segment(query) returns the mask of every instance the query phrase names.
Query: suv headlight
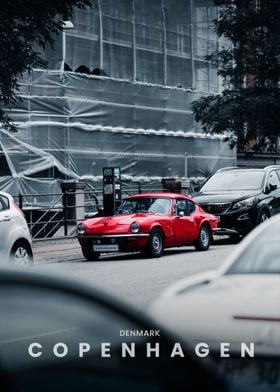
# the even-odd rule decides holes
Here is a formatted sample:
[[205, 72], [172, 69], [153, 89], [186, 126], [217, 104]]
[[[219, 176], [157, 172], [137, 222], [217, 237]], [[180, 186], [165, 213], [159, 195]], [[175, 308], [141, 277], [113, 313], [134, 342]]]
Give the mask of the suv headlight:
[[85, 225], [81, 223], [77, 226], [77, 232], [79, 235], [83, 235], [85, 232]]
[[141, 227], [139, 223], [135, 222], [133, 222], [130, 227], [130, 229], [133, 233], [137, 233], [139, 232]]
[[253, 206], [256, 200], [256, 198], [254, 197], [250, 197], [252, 198], [245, 199], [235, 203], [232, 208], [232, 209], [249, 208]]

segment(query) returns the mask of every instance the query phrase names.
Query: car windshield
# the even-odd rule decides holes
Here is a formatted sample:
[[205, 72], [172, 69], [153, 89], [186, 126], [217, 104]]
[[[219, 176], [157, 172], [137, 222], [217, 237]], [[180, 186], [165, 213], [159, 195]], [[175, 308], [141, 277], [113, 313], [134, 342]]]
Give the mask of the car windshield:
[[200, 190], [204, 192], [211, 191], [224, 191], [247, 190], [256, 190], [261, 188], [263, 183], [264, 175], [264, 171], [247, 171], [233, 170], [231, 171], [219, 172], [210, 177], [208, 181], [204, 184]]
[[148, 213], [167, 214], [170, 212], [170, 206], [171, 202], [169, 198], [149, 197], [140, 197], [138, 198], [133, 198], [124, 200], [121, 205], [117, 212], [119, 214], [131, 213], [144, 212]]
[[278, 218], [276, 221], [263, 231], [256, 237], [253, 240], [239, 257], [228, 269], [225, 274], [257, 274], [261, 273], [268, 274], [280, 274], [280, 239], [279, 230], [280, 222]]

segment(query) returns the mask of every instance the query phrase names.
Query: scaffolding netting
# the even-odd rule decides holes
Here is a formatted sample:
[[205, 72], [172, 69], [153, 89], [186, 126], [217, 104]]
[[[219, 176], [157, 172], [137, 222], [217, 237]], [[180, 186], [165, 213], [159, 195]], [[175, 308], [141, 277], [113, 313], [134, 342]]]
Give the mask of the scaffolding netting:
[[71, 179], [84, 181], [98, 187], [101, 183], [102, 168], [108, 166], [120, 167], [124, 181], [156, 183], [165, 177], [182, 177], [186, 174], [195, 178], [207, 176], [219, 167], [233, 165], [235, 161], [235, 152], [229, 149], [222, 137], [202, 134], [199, 124], [195, 123], [190, 106], [192, 101], [203, 94], [219, 92], [219, 83], [215, 67], [204, 57], [219, 45], [213, 29], [213, 20], [217, 12], [210, 0], [96, 0], [91, 9], [75, 11], [72, 21], [74, 28], [57, 37], [55, 50], [47, 48], [43, 55], [48, 61], [48, 68], [37, 70], [25, 75], [20, 83], [20, 99], [10, 113], [18, 128], [18, 133], [14, 135], [4, 130], [0, 131], [0, 188], [15, 194], [23, 193], [58, 192], [61, 181]]

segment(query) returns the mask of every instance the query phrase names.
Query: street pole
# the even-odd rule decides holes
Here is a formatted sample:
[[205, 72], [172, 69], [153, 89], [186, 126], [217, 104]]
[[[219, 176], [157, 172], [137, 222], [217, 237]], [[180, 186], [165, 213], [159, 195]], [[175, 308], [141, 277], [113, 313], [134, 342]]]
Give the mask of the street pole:
[[60, 71], [63, 72], [64, 70], [65, 59], [66, 53], [66, 36], [64, 28], [62, 31], [62, 59]]
[[184, 165], [184, 170], [185, 168], [184, 173], [185, 181], [188, 177], [188, 154], [189, 153], [185, 152]]
[[72, 29], [74, 28], [74, 24], [70, 21], [63, 21], [62, 39], [62, 60], [60, 70], [62, 72], [64, 71], [64, 67], [66, 58], [66, 29]]

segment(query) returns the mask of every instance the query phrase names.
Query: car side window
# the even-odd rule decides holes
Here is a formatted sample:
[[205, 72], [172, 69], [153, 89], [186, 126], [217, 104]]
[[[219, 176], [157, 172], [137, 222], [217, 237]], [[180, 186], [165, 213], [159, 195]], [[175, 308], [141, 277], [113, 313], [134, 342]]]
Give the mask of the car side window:
[[0, 211], [3, 211], [9, 209], [9, 202], [8, 198], [4, 197], [5, 196], [0, 196]]
[[178, 216], [183, 212], [185, 217], [186, 216], [189, 215], [188, 201], [185, 199], [176, 199], [175, 201], [173, 214]]
[[195, 203], [191, 202], [193, 201], [188, 200], [187, 204], [188, 203], [189, 214], [192, 214], [196, 209], [196, 207]]

